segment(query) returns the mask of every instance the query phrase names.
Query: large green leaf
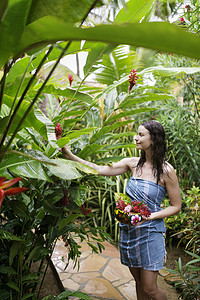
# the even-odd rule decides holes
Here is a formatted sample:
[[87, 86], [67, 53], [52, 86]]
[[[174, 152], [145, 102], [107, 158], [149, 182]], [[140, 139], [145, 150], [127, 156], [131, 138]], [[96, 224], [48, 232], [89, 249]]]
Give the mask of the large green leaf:
[[120, 119], [121, 118], [134, 115], [135, 114], [137, 114], [143, 112], [149, 112], [157, 109], [158, 108], [148, 107], [150, 108], [146, 107], [141, 107], [143, 108], [139, 108], [129, 111], [121, 112], [111, 117], [106, 121], [105, 120], [104, 125], [108, 125], [107, 124]]
[[63, 89], [56, 88], [52, 85], [48, 85], [43, 89], [43, 93], [56, 95], [61, 96], [63, 96], [67, 98], [68, 100], [62, 103], [64, 104], [70, 100], [73, 99], [74, 101], [77, 100], [83, 101], [83, 102], [91, 104], [93, 99], [91, 96], [85, 93], [80, 92], [69, 88]]
[[92, 136], [90, 140], [90, 143], [92, 143], [96, 140], [100, 138], [105, 134], [120, 127], [128, 124], [134, 121], [131, 120], [129, 120], [125, 121], [117, 122], [111, 125], [102, 127], [99, 131]]
[[16, 200], [14, 200], [9, 202], [9, 206], [11, 207], [15, 214], [17, 214], [19, 217], [27, 219], [31, 218], [29, 216], [29, 212], [27, 207], [23, 202]]
[[92, 145], [86, 145], [79, 153], [79, 157], [83, 158], [84, 159], [85, 159], [90, 156], [96, 154], [99, 150], [103, 148], [103, 145], [101, 145], [93, 143]]
[[24, 240], [17, 236], [16, 236], [8, 231], [0, 229], [0, 239], [4, 239], [9, 240], [17, 241], [21, 242], [24, 241]]
[[177, 75], [182, 73], [185, 74], [193, 74], [199, 72], [200, 72], [200, 67], [177, 67], [169, 68], [161, 66], [157, 66], [155, 67], [150, 67], [145, 69], [138, 73], [139, 75], [143, 75], [147, 73], [152, 73], [155, 75], [164, 77], [168, 77]]
[[[110, 45], [103, 43], [92, 43], [92, 48], [89, 52], [86, 63], [84, 67], [84, 72], [85, 76], [90, 74], [90, 73], [94, 71], [94, 66], [97, 62], [103, 55], [103, 54], [107, 54], [111, 52], [116, 46], [114, 45]], [[84, 46], [85, 47], [87, 48], [87, 45], [91, 43], [92, 42], [86, 42]]]
[[55, 148], [58, 148], [57, 143], [57, 141], [55, 133], [55, 127], [54, 125], [49, 118], [46, 117], [42, 112], [42, 111], [37, 109], [36, 111], [35, 109], [35, 115], [39, 121], [40, 121], [44, 124], [46, 125], [47, 135], [48, 140], [50, 145]]
[[175, 53], [196, 58], [200, 58], [200, 54], [199, 50], [200, 46], [200, 37], [186, 31], [173, 24], [162, 22], [158, 22], [126, 24], [122, 24], [118, 25], [114, 24], [110, 25], [102, 25], [89, 28], [76, 28], [57, 19], [52, 17], [45, 17], [28, 25], [19, 43], [15, 53], [18, 54], [22, 53], [32, 48], [37, 47], [40, 45], [44, 45], [61, 40], [86, 40], [108, 42], [118, 44], [126, 44], [148, 48]]
[[132, 107], [132, 105], [149, 101], [162, 101], [167, 99], [171, 99], [174, 97], [171, 95], [165, 94], [161, 94], [147, 93], [149, 94], [139, 95], [137, 96], [133, 95], [129, 95], [126, 99], [121, 102], [118, 108], [118, 109], [125, 108], [125, 107], [128, 108]]
[[7, 170], [9, 170], [15, 174], [19, 176], [30, 178], [36, 178], [40, 180], [43, 180], [50, 181], [49, 177], [46, 174], [40, 162], [37, 161], [33, 158], [28, 158], [24, 156], [13, 153], [5, 156], [5, 157], [1, 163], [0, 172], [0, 176], [8, 176], [8, 174]]
[[77, 168], [87, 173], [91, 173], [96, 174], [97, 172], [91, 168], [79, 163], [63, 159], [57, 159], [56, 162], [57, 165], [56, 166], [48, 165], [47, 166], [51, 173], [58, 177], [63, 179], [68, 180], [76, 179], [82, 177], [81, 173], [79, 172], [78, 172]]
[[[21, 127], [21, 128], [28, 127], [32, 127], [46, 139], [47, 139], [47, 130], [45, 124], [44, 124], [39, 120], [36, 117], [33, 109], [32, 108], [28, 115]], [[10, 129], [9, 134], [14, 132], [24, 114], [24, 113], [27, 109], [29, 107], [30, 103], [29, 101], [24, 100], [21, 105], [15, 118]], [[9, 95], [4, 95], [3, 102], [9, 107], [11, 107], [13, 102], [13, 97], [7, 96]], [[4, 129], [7, 123], [7, 118], [5, 118], [0, 120], [0, 133]]]
[[62, 220], [59, 225], [59, 226], [58, 230], [61, 231], [64, 227], [70, 223], [75, 221], [75, 220], [82, 215], [78, 214], [70, 214], [70, 215], [63, 219]]
[[78, 130], [73, 130], [75, 131], [68, 132], [67, 137], [68, 138], [71, 140], [72, 139], [76, 139], [82, 135], [89, 134], [96, 129], [96, 127], [92, 127], [90, 128], [86, 128]]
[[1, 0], [0, 3], [0, 23], [1, 21], [1, 20], [5, 13], [8, 6], [8, 0]]
[[0, 63], [1, 67], [9, 58], [15, 51], [16, 46], [20, 39], [25, 27], [27, 18], [32, 0], [9, 0], [8, 5], [5, 10], [5, 0], [1, 5], [1, 14], [3, 14], [3, 16], [0, 27], [0, 44], [1, 46]]
[[91, 7], [94, 2], [94, 0], [62, 0], [56, 1], [58, 0], [32, 0], [32, 4], [30, 12], [28, 18], [28, 22], [30, 23], [44, 16], [50, 15], [58, 17], [60, 19], [64, 20], [65, 22], [72, 23], [80, 22], [87, 13]]
[[155, 0], [129, 0], [126, 4], [126, 6], [121, 9], [116, 17], [114, 22], [116, 23], [131, 22], [139, 22], [149, 11], [154, 1]]

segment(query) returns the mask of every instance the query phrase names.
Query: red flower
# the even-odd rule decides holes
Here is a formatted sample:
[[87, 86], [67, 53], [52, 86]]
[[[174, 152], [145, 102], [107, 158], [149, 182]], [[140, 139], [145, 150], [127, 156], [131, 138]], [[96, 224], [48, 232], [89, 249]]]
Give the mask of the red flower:
[[68, 76], [70, 87], [73, 81], [74, 80], [72, 75], [70, 73]]
[[152, 116], [152, 120], [155, 120], [155, 116]]
[[185, 22], [184, 18], [182, 16], [180, 20], [181, 22]]
[[69, 201], [68, 194], [66, 189], [63, 189], [63, 198], [62, 198], [60, 203], [62, 207], [63, 205], [64, 207], [68, 205], [70, 202]]
[[5, 190], [5, 188], [7, 188], [13, 185], [18, 182], [23, 178], [19, 177], [9, 180], [6, 181], [6, 177], [0, 177], [0, 208], [1, 208], [4, 198], [5, 194], [6, 196], [15, 195], [17, 194], [25, 191], [29, 189], [28, 188], [22, 187], [18, 187], [12, 188]]
[[59, 123], [58, 122], [55, 128], [55, 132], [57, 140], [61, 138], [62, 130], [61, 124]]
[[133, 69], [132, 70], [129, 76], [129, 83], [130, 83], [128, 91], [129, 91], [129, 94], [131, 90], [136, 83], [137, 79], [137, 75], [136, 77], [137, 71]]
[[190, 5], [186, 5], [185, 7], [187, 10], [188, 13], [190, 10]]
[[89, 215], [87, 214], [91, 213], [92, 210], [90, 206], [87, 210], [84, 203], [81, 207], [81, 211], [83, 215]]
[[127, 206], [121, 198], [122, 197], [120, 197], [117, 202], [116, 205], [117, 208], [123, 210], [125, 210], [123, 209]]

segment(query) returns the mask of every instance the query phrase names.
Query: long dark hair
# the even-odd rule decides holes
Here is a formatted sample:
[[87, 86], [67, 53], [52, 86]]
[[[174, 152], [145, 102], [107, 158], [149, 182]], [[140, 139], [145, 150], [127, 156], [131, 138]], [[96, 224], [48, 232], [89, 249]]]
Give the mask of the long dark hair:
[[[153, 166], [152, 167], [153, 171], [153, 175], [157, 180], [157, 185], [163, 173], [163, 168], [165, 163], [166, 147], [165, 132], [163, 126], [157, 121], [146, 121], [141, 124], [141, 126], [143, 126], [149, 131], [153, 144], [151, 145], [152, 149], [152, 162]], [[137, 165], [137, 169], [142, 169], [142, 167], [146, 161], [146, 158], [144, 150], [141, 150], [141, 153], [140, 158]]]

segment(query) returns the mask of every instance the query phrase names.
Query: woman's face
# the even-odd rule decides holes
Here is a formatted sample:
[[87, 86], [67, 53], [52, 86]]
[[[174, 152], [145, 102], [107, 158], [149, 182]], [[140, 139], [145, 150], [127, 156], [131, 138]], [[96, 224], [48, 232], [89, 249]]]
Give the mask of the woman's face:
[[149, 132], [144, 126], [140, 125], [138, 128], [137, 136], [135, 138], [137, 149], [144, 150], [144, 151], [150, 149], [150, 148], [152, 144], [152, 140]]

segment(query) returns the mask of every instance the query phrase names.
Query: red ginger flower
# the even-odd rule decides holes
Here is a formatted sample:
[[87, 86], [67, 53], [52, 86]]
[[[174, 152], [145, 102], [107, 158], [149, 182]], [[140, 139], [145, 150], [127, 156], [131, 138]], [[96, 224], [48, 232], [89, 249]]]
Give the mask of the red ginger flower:
[[131, 90], [136, 83], [137, 79], [137, 75], [136, 77], [137, 71], [133, 69], [132, 70], [129, 76], [129, 83], [130, 83], [128, 91], [129, 91], [129, 94]]
[[74, 79], [72, 75], [70, 73], [68, 76], [70, 87]]
[[186, 5], [185, 7], [187, 10], [188, 13], [190, 10], [190, 5]]
[[9, 180], [6, 181], [6, 177], [0, 177], [0, 208], [1, 208], [4, 198], [5, 194], [7, 196], [15, 195], [17, 194], [25, 191], [29, 189], [28, 188], [22, 187], [18, 187], [12, 188], [5, 190], [5, 188], [7, 188], [13, 185], [18, 182], [23, 178], [19, 177]]
[[81, 207], [81, 211], [83, 215], [88, 215], [92, 210], [90, 206], [87, 210], [84, 203]]
[[69, 203], [68, 193], [66, 189], [64, 187], [63, 190], [63, 198], [62, 198], [60, 203], [62, 207], [63, 205], [64, 207], [68, 205], [70, 202]]
[[55, 128], [55, 132], [57, 140], [61, 138], [62, 130], [61, 124], [59, 123], [58, 122]]

